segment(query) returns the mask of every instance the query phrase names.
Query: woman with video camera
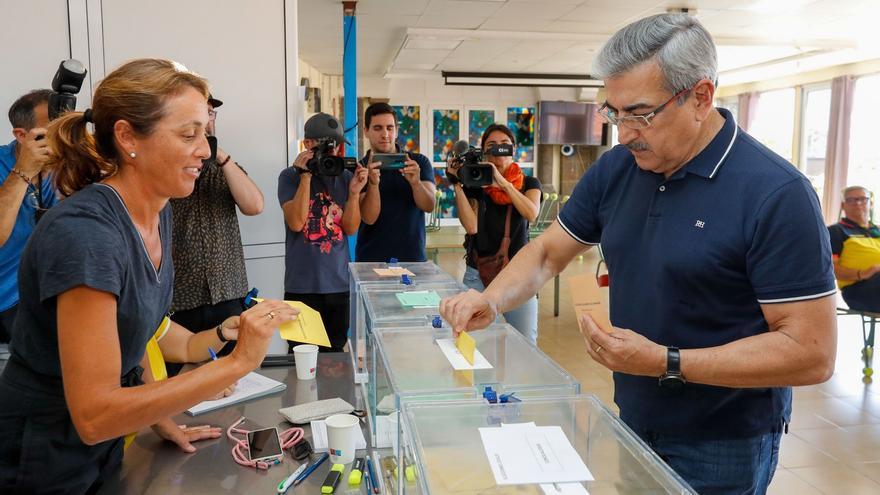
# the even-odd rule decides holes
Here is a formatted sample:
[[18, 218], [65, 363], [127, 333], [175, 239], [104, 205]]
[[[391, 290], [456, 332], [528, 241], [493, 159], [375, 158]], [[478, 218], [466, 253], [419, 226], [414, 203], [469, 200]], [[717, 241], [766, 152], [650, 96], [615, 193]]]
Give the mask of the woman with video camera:
[[[447, 168], [447, 176], [454, 186], [457, 209], [461, 223], [465, 229], [466, 268], [463, 283], [470, 288], [482, 291], [509, 261], [528, 241], [529, 223], [537, 218], [541, 199], [541, 184], [537, 178], [526, 176], [513, 160], [515, 141], [512, 131], [504, 124], [492, 124], [481, 135], [481, 148], [486, 160], [490, 163], [493, 180], [491, 185], [476, 187], [463, 186], [458, 176], [462, 163], [451, 162]], [[504, 314], [506, 320], [529, 340], [537, 344], [537, 300], [534, 296], [520, 306]]]
[[[179, 64], [164, 60], [142, 59], [129, 62], [107, 75], [95, 91], [92, 110], [68, 112], [51, 123], [47, 137], [53, 156], [47, 165], [60, 192], [69, 197], [48, 211], [38, 224], [22, 256], [20, 272], [20, 305], [12, 342], [12, 354], [0, 380], [0, 493], [94, 493], [122, 460], [123, 435], [149, 426], [188, 453], [196, 450], [190, 442], [220, 436], [219, 428], [181, 428], [169, 418], [204, 400], [210, 399], [260, 365], [277, 326], [295, 318], [295, 311], [281, 301], [266, 301], [243, 312], [236, 323], [238, 344], [232, 353], [192, 371], [158, 383], [153, 381], [144, 348], [170, 307], [173, 283], [170, 199], [190, 195], [209, 150], [204, 128], [208, 121], [208, 83]], [[87, 128], [88, 122], [94, 124], [94, 135]]]

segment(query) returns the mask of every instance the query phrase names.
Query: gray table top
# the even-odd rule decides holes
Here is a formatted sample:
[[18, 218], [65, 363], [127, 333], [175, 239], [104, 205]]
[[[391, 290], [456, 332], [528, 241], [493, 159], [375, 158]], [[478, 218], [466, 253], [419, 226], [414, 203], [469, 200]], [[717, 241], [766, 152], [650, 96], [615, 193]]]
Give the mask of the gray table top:
[[[197, 442], [198, 451], [192, 454], [183, 453], [174, 445], [161, 439], [149, 429], [140, 432], [125, 454], [122, 467], [102, 488], [100, 494], [215, 494], [219, 493], [242, 494], [277, 493], [277, 485], [300, 465], [285, 451], [284, 462], [266, 471], [241, 466], [235, 463], [231, 455], [232, 442], [224, 434], [220, 439]], [[285, 391], [194, 417], [184, 414], [174, 417], [178, 424], [196, 425], [209, 424], [226, 428], [243, 416], [248, 419], [242, 427], [251, 428], [278, 426], [280, 431], [292, 426], [278, 413], [278, 409], [321, 399], [340, 397], [360, 409], [353, 379], [350, 358], [347, 353], [320, 353], [318, 360], [317, 380], [299, 381], [296, 377], [295, 368], [264, 368], [257, 372], [288, 384]], [[292, 488], [287, 493], [317, 494], [331, 464], [328, 459], [296, 489]], [[335, 493], [340, 494], [368, 493], [364, 485], [349, 488], [347, 481], [350, 466], [346, 466], [344, 476]], [[305, 426], [306, 438], [311, 441], [310, 427]], [[320, 454], [313, 454], [311, 460], [317, 460]]]

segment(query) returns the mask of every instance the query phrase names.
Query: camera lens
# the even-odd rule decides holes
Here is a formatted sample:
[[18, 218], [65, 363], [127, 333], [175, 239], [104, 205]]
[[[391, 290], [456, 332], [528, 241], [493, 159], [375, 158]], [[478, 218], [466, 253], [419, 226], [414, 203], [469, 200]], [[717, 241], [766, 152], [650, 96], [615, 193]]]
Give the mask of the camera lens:
[[476, 167], [467, 167], [468, 174], [470, 178], [474, 181], [480, 181], [483, 177], [483, 169]]

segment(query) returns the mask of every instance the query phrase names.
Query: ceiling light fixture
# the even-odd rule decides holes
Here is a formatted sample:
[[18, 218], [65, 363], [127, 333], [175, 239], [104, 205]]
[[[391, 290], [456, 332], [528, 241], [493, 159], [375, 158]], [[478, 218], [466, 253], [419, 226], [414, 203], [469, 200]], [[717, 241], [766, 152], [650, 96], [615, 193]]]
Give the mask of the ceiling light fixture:
[[592, 78], [588, 75], [570, 74], [521, 73], [457, 72], [442, 71], [445, 85], [478, 86], [506, 86], [539, 87], [596, 88], [603, 87], [603, 82]]

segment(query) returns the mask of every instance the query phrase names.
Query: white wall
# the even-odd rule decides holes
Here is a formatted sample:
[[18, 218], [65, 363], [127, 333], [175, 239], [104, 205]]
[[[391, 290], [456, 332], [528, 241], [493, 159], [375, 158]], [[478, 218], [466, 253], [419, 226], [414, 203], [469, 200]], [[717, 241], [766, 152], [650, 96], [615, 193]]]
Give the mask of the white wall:
[[66, 3], [55, 0], [32, 0], [27, 2], [27, 8], [17, 6], [11, 9], [4, 3], [3, 26], [0, 30], [0, 60], [3, 66], [0, 88], [0, 109], [2, 113], [0, 120], [0, 144], [7, 144], [14, 139], [11, 132], [12, 128], [6, 116], [10, 106], [17, 98], [33, 89], [48, 88], [60, 62], [70, 57], [68, 11]]

